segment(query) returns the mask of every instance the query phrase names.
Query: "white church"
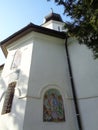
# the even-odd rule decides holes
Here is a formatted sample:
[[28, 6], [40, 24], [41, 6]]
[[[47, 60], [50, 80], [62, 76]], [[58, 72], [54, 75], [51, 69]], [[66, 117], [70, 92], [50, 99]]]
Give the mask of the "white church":
[[75, 38], [67, 38], [66, 34], [63, 29], [64, 23], [60, 15], [52, 12], [45, 17], [44, 23], [40, 26], [31, 23], [25, 27], [11, 35], [11, 36], [0, 42], [0, 45], [6, 58], [5, 64], [0, 66], [0, 130], [98, 130], [98, 60], [94, 60], [92, 52], [84, 45], [80, 45]]

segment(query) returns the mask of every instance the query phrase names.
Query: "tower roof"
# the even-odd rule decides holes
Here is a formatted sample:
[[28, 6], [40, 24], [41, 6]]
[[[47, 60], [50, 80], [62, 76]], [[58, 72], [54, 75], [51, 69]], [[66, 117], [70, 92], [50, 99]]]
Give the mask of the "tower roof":
[[45, 23], [51, 20], [60, 21], [58, 22], [63, 22], [63, 21], [60, 15], [52, 12], [53, 13], [51, 13], [45, 17]]

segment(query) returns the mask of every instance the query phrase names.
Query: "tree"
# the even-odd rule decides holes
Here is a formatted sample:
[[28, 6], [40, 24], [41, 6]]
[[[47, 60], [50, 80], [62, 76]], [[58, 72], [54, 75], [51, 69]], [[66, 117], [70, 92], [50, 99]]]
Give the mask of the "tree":
[[[64, 14], [68, 14], [66, 15], [69, 16], [72, 20], [71, 22], [67, 22], [64, 27], [68, 29], [67, 35], [68, 33], [68, 36], [74, 36], [78, 39], [80, 43], [84, 43], [85, 44], [91, 49], [92, 49], [93, 53], [95, 58], [98, 58], [98, 4], [97, 0], [53, 0], [59, 5], [63, 5], [64, 7]], [[49, 1], [51, 0], [47, 0]]]

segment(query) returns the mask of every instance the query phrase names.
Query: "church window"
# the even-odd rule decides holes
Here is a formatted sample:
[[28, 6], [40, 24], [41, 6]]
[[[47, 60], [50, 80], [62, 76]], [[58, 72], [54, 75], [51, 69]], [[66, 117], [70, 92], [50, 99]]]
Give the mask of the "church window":
[[21, 58], [21, 51], [19, 50], [18, 49], [15, 53], [12, 64], [11, 69], [18, 68], [19, 64], [20, 66]]
[[11, 82], [13, 83], [10, 83], [6, 92], [4, 103], [2, 111], [2, 114], [5, 114], [11, 112], [12, 103], [14, 95], [15, 88], [16, 84], [16, 82]]
[[60, 122], [65, 121], [65, 117], [64, 110], [63, 100], [61, 95], [59, 91], [55, 89], [50, 89], [47, 91], [46, 92], [44, 96], [43, 105], [43, 121], [50, 122]]

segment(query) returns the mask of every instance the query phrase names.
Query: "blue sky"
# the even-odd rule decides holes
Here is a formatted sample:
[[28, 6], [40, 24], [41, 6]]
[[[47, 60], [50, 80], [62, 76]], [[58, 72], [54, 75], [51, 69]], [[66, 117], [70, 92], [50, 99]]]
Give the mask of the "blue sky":
[[[48, 0], [0, 0], [0, 41], [1, 41], [7, 38], [7, 37], [11, 35], [25, 26], [31, 22], [38, 25], [41, 25], [43, 22], [44, 17], [50, 13], [51, 12], [51, 8], [53, 8], [53, 12], [58, 13], [60, 14], [64, 22], [70, 20], [64, 15], [63, 14], [63, 7], [61, 6], [57, 6], [55, 2], [52, 0], [49, 2], [46, 1]], [[4, 58], [0, 49], [0, 64], [4, 63]]]

